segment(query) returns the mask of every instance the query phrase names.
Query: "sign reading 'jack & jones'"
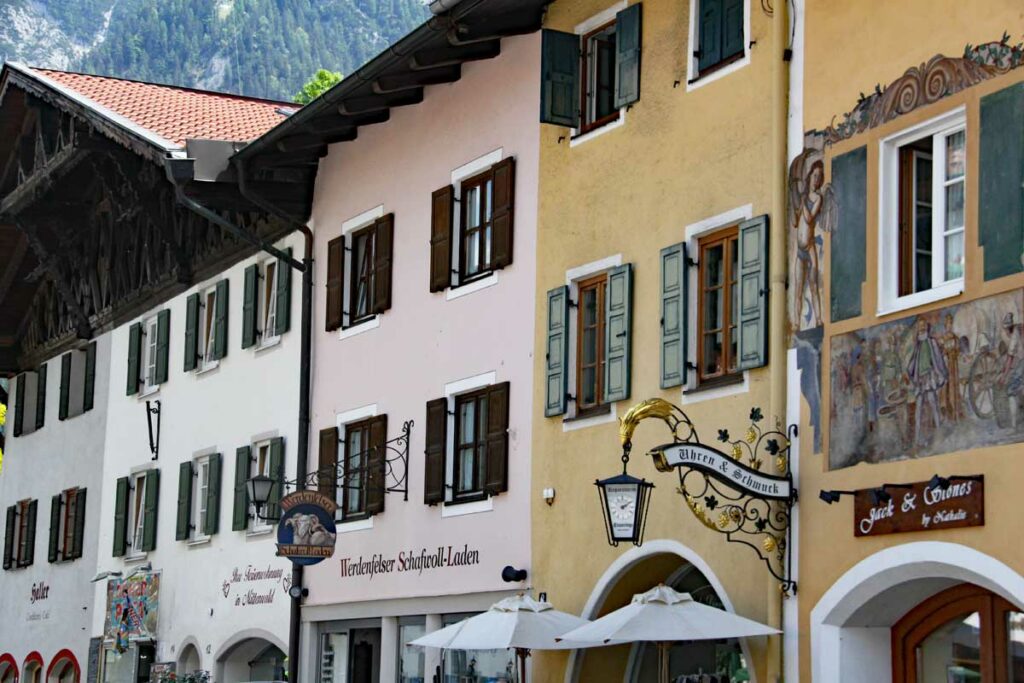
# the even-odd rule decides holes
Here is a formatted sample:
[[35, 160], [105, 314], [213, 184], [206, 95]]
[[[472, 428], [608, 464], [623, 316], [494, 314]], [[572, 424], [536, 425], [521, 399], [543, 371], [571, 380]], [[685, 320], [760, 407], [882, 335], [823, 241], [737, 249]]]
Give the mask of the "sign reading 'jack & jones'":
[[859, 537], [928, 530], [980, 526], [984, 526], [984, 477], [967, 480], [953, 479], [947, 489], [938, 488], [930, 489], [927, 482], [910, 483], [909, 488], [887, 488], [892, 498], [875, 506], [869, 489], [855, 491], [854, 500], [854, 533]]

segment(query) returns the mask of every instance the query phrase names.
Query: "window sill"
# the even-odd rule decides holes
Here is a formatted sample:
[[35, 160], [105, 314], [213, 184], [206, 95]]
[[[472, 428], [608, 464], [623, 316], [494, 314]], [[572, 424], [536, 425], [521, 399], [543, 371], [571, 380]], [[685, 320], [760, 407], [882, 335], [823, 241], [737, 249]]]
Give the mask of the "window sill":
[[338, 339], [342, 340], [379, 328], [380, 324], [380, 315], [378, 314], [371, 318], [353, 326], [342, 328], [338, 334]]
[[489, 275], [475, 279], [465, 284], [450, 288], [446, 290], [446, 300], [450, 301], [498, 284], [498, 271], [492, 271]]
[[129, 564], [137, 564], [143, 562], [147, 557], [147, 552], [142, 552], [138, 553], [124, 556], [123, 559], [124, 563]]
[[246, 530], [245, 534], [247, 538], [258, 537], [266, 536], [274, 531], [272, 526], [265, 526], [267, 527], [262, 527], [250, 529]]
[[198, 376], [206, 374], [215, 370], [219, 367], [219, 359], [200, 365], [194, 373]]
[[281, 342], [281, 336], [276, 336], [262, 341], [255, 349], [255, 353], [259, 353], [266, 350], [279, 346]]
[[720, 378], [704, 382], [692, 388], [685, 388], [682, 392], [682, 401], [683, 405], [718, 399], [749, 392], [749, 379], [747, 370]]
[[457, 500], [446, 501], [441, 509], [441, 518], [456, 517], [493, 511], [493, 498], [489, 497], [485, 494], [481, 494], [482, 497], [469, 497]]
[[877, 313], [879, 317], [893, 314], [931, 303], [959, 296], [964, 290], [964, 280], [959, 280], [949, 282], [934, 288], [913, 294], [879, 302]]
[[574, 431], [617, 421], [617, 415], [614, 404], [607, 404], [607, 411], [597, 414], [574, 415], [570, 417], [563, 418], [563, 422], [562, 427], [564, 432]]
[[570, 138], [569, 145], [570, 149], [618, 128], [625, 124], [627, 108], [621, 108], [619, 111], [619, 116], [613, 120], [584, 132], [573, 129]]
[[750, 58], [749, 49], [745, 49], [743, 53], [738, 54], [713, 66], [706, 68], [703, 72], [699, 72], [696, 77], [687, 82], [686, 90], [689, 92], [733, 73], [746, 66], [751, 62]]
[[611, 412], [612, 406], [610, 403], [604, 403], [594, 407], [583, 410], [571, 417], [564, 418], [564, 422], [573, 422], [606, 415]]
[[196, 547], [208, 545], [211, 543], [211, 536], [206, 536], [187, 541], [187, 547]]
[[137, 395], [140, 400], [146, 399], [151, 397], [159, 392], [160, 385], [154, 385], [147, 388], [141, 388]]
[[336, 523], [336, 533], [341, 534], [369, 530], [373, 528], [373, 516], [361, 519], [341, 522]]

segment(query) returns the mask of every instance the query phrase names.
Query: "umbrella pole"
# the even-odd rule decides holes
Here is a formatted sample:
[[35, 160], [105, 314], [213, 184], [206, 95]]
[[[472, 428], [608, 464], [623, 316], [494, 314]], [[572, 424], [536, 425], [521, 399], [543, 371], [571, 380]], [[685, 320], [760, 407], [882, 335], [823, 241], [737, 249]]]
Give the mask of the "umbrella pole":
[[657, 644], [659, 656], [659, 679], [660, 683], [669, 683], [669, 643], [665, 642], [660, 642]]
[[529, 649], [521, 648], [516, 648], [516, 653], [519, 664], [520, 676], [519, 683], [526, 683], [526, 660], [530, 653]]

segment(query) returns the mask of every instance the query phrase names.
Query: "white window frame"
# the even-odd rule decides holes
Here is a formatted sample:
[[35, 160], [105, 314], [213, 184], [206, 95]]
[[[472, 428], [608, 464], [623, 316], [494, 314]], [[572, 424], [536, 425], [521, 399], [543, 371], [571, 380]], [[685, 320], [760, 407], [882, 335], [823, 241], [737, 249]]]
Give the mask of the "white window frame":
[[146, 479], [149, 469], [132, 472], [130, 476], [128, 522], [128, 528], [130, 532], [130, 540], [128, 547], [127, 560], [135, 559], [144, 557], [147, 553], [141, 549], [145, 531], [144, 525], [145, 519]]
[[[615, 21], [617, 14], [628, 6], [627, 0], [622, 0], [576, 25], [572, 31], [578, 36], [580, 51], [586, 48], [582, 43], [583, 36], [606, 24]], [[569, 143], [570, 149], [620, 127], [625, 125], [628, 107], [620, 107], [618, 119], [580, 135], [580, 128], [571, 128]], [[590, 83], [584, 84], [584, 78], [589, 82], [590, 75], [580, 72], [580, 87], [588, 87]], [[580, 116], [581, 126], [585, 117], [585, 112], [581, 111]], [[581, 93], [577, 92], [573, 96], [580, 99]]]
[[[271, 477], [270, 468], [270, 453], [273, 437], [259, 438], [251, 443], [249, 467], [249, 478], [260, 474]], [[265, 533], [271, 530], [274, 522], [263, 519], [257, 515], [254, 503], [250, 501], [248, 505], [248, 513], [253, 522], [249, 534]], [[266, 447], [265, 467], [260, 468], [260, 449]], [[268, 511], [264, 509], [264, 515]]]
[[160, 385], [155, 381], [157, 368], [157, 349], [159, 342], [158, 327], [159, 311], [141, 320], [142, 330], [142, 348], [140, 354], [140, 371], [141, 389], [139, 393], [140, 398], [151, 395], [159, 389]]
[[701, 0], [689, 0], [689, 32], [687, 48], [687, 76], [686, 91], [690, 92], [727, 76], [751, 64], [751, 13], [750, 0], [744, 0], [744, 52], [743, 57], [729, 64], [713, 70], [705, 76], [701, 76], [699, 72], [699, 59], [694, 54], [695, 50], [699, 48], [699, 13]]
[[342, 314], [342, 325], [338, 332], [339, 341], [379, 328], [382, 315], [376, 314], [353, 326], [349, 326], [350, 314], [349, 309], [351, 298], [351, 279], [354, 260], [353, 241], [353, 233], [367, 227], [384, 216], [384, 205], [381, 204], [343, 222], [341, 233], [344, 237], [345, 249], [343, 253], [344, 271]]
[[[275, 258], [267, 258], [258, 263], [257, 268], [258, 275], [257, 290], [257, 311], [259, 323], [259, 333], [260, 337], [257, 350], [275, 345], [280, 342], [280, 335], [276, 333], [277, 307], [277, 290], [280, 267], [289, 267]], [[273, 269], [272, 276], [267, 277], [272, 267]]]
[[206, 490], [208, 490], [211, 458], [211, 453], [195, 457], [192, 462], [193, 479], [191, 483], [192, 489], [192, 510], [190, 510], [190, 518], [193, 523], [190, 532], [190, 542], [197, 543], [208, 541], [210, 537], [204, 530], [206, 516], [209, 512], [206, 507], [207, 502], [203, 484], [203, 473], [205, 468], [206, 478]]
[[492, 269], [488, 275], [474, 279], [464, 285], [460, 283], [461, 273], [462, 186], [463, 182], [482, 173], [504, 159], [504, 148], [498, 148], [453, 170], [451, 174], [451, 183], [454, 189], [455, 203], [453, 207], [453, 222], [451, 252], [451, 269], [449, 286], [445, 291], [446, 300], [450, 301], [495, 285], [499, 282], [498, 270]]
[[[877, 314], [881, 316], [956, 296], [963, 292], [966, 273], [962, 277], [947, 281], [944, 276], [945, 252], [945, 184], [946, 138], [961, 131], [966, 132], [966, 108], [961, 106], [927, 121], [884, 138], [879, 143], [879, 214], [878, 291]], [[899, 151], [901, 147], [926, 137], [933, 137], [932, 164], [933, 171], [932, 222], [932, 288], [899, 297]], [[967, 188], [969, 179], [965, 167], [964, 184], [966, 224]], [[967, 246], [965, 237], [964, 251], [966, 256]]]
[[[339, 461], [345, 456], [344, 445], [347, 441], [347, 425], [362, 421], [380, 414], [377, 404], [371, 404], [336, 414], [336, 424], [338, 431], [337, 457]], [[369, 516], [363, 519], [337, 523], [337, 533], [345, 533], [372, 529], [374, 516]], [[342, 503], [341, 488], [335, 491], [335, 499], [340, 511]]]
[[461, 516], [492, 511], [494, 504], [492, 495], [481, 500], [453, 505], [447, 504], [455, 501], [454, 492], [454, 477], [456, 426], [455, 406], [457, 397], [497, 384], [496, 370], [483, 373], [445, 384], [444, 393], [447, 403], [447, 422], [445, 452], [445, 504], [440, 506], [442, 518]]
[[217, 285], [213, 284], [200, 289], [199, 293], [200, 299], [199, 305], [200, 317], [197, 333], [199, 337], [198, 343], [197, 372], [202, 373], [212, 370], [219, 366], [219, 359], [212, 358], [215, 348], [216, 311], [217, 299]]

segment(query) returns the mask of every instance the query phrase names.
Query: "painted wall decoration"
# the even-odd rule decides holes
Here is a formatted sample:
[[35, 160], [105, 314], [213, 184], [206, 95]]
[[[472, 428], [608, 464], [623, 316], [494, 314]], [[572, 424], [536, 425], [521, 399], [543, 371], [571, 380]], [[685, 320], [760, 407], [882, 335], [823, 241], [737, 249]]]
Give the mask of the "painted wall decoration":
[[1024, 441], [1024, 289], [1010, 292], [878, 325], [831, 338], [831, 387], [829, 463], [832, 470], [864, 462], [880, 462], [947, 453], [965, 449]]
[[159, 606], [160, 575], [151, 573], [121, 579], [109, 580], [107, 586], [107, 606], [104, 631], [104, 638], [112, 643], [120, 651], [126, 651], [131, 639], [152, 638], [156, 632]]
[[805, 149], [792, 163], [789, 174], [789, 198], [790, 300], [790, 324], [793, 332], [820, 327], [823, 321], [822, 297], [824, 233], [831, 232], [837, 222], [837, 208], [833, 189], [825, 180], [824, 138], [821, 134], [805, 137]]

